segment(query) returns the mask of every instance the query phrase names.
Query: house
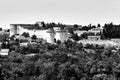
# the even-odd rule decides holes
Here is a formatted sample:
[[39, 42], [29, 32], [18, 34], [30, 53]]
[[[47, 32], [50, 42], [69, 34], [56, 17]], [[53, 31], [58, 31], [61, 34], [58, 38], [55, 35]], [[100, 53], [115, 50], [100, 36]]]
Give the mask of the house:
[[82, 36], [80, 35], [84, 33], [88, 31], [84, 30], [77, 30], [73, 32], [75, 33], [73, 34], [78, 34], [76, 35], [80, 36]]
[[88, 36], [88, 40], [100, 40], [101, 38], [101, 36], [95, 36], [97, 35], [93, 36]]
[[88, 34], [88, 39], [91, 40], [100, 40], [101, 39], [101, 35], [103, 32], [103, 28], [101, 27], [96, 27], [98, 28], [93, 28], [87, 32]]
[[9, 49], [1, 49], [0, 51], [0, 55], [8, 55], [9, 51]]
[[24, 43], [20, 43], [20, 46], [27, 46], [29, 44], [26, 42], [22, 42]]
[[110, 40], [118, 43], [120, 43], [120, 39], [118, 38], [113, 38]]
[[117, 45], [119, 48], [120, 46], [120, 39], [118, 38], [113, 38], [110, 40], [118, 44]]
[[101, 27], [96, 27], [98, 28], [93, 28], [90, 30], [88, 30], [88, 33], [95, 33], [95, 35], [103, 32], [103, 28]]

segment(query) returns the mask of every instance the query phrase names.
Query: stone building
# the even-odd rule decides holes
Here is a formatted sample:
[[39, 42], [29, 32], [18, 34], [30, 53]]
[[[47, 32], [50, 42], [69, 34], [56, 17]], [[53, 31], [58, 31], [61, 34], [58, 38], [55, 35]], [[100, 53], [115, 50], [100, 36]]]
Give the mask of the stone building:
[[[50, 43], [54, 43], [55, 41], [56, 39], [56, 41], [59, 40], [62, 42], [63, 42], [69, 38], [68, 33], [68, 31], [64, 29], [61, 29], [58, 27], [51, 29], [37, 29], [39, 30], [35, 29], [34, 28], [34, 24], [10, 24], [10, 36], [15, 35], [20, 35], [24, 33], [25, 32], [29, 33], [30, 37], [33, 35], [36, 35], [38, 39], [39, 38], [42, 38], [48, 42]], [[39, 24], [40, 26], [40, 23]]]

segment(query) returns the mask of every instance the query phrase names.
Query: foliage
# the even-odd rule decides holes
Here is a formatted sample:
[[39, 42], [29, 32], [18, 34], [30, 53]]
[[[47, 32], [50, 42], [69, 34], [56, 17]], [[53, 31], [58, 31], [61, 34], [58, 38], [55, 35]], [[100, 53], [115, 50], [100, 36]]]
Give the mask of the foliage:
[[27, 38], [28, 37], [30, 37], [29, 33], [25, 32], [21, 35]]
[[[62, 43], [52, 44], [46, 43], [28, 44], [29, 45], [25, 47], [25, 46], [14, 45], [14, 50], [12, 50], [6, 58], [0, 57], [1, 62], [0, 65], [0, 76], [1, 80], [119, 80], [120, 78], [119, 73], [120, 75], [120, 49], [116, 50], [116, 48], [112, 47], [104, 48], [104, 46], [94, 45], [92, 45], [88, 44], [84, 47], [82, 43], [73, 42], [70, 40], [69, 40]], [[31, 54], [35, 53], [34, 54], [36, 55], [29, 55]]]
[[81, 26], [83, 27], [79, 30], [87, 30], [87, 31], [93, 28], [96, 28], [96, 26], [90, 24], [87, 26]]
[[0, 32], [1, 31], [4, 29], [0, 28]]
[[[110, 24], [105, 24], [104, 26], [103, 35], [107, 38], [120, 38], [120, 25], [115, 25], [112, 23], [108, 23]], [[113, 35], [113, 33], [114, 33], [114, 34]]]
[[33, 39], [37, 39], [37, 36], [36, 35], [32, 35], [31, 39], [32, 38]]
[[79, 41], [80, 39], [80, 37], [76, 34], [72, 34], [71, 37], [74, 41]]
[[0, 37], [0, 42], [2, 42], [8, 40], [9, 36], [9, 34], [5, 32], [1, 32]]
[[88, 35], [87, 33], [83, 33], [82, 35], [81, 33], [81, 37], [84, 39], [87, 39]]

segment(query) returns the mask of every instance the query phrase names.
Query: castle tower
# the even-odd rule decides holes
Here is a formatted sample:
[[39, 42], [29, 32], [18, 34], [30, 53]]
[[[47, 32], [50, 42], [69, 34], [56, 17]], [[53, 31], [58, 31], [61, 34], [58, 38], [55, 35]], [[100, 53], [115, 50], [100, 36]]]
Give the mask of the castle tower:
[[47, 32], [48, 35], [46, 35], [47, 39], [47, 42], [50, 43], [54, 43], [54, 41], [55, 33], [53, 29], [48, 29]]
[[66, 41], [68, 38], [68, 34], [67, 30], [61, 29], [59, 28], [54, 31], [56, 32], [55, 37], [56, 41], [59, 40], [62, 42]]
[[17, 34], [19, 34], [19, 27], [17, 25], [11, 24], [10, 25], [10, 36]]

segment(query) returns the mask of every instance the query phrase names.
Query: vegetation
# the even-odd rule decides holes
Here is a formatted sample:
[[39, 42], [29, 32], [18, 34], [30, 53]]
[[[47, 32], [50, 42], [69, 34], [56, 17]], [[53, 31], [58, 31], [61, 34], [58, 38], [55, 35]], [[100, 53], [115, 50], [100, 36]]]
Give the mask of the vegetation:
[[[0, 54], [0, 80], [120, 80], [120, 50], [115, 47], [106, 47], [103, 45], [94, 45], [88, 44], [84, 45], [80, 43], [75, 42], [79, 40], [82, 38], [87, 38], [88, 34], [86, 33], [82, 34], [80, 38], [77, 34], [73, 34], [73, 32], [74, 28], [70, 28], [68, 29], [72, 36], [73, 40], [75, 40], [74, 42], [70, 40], [66, 41], [62, 44], [60, 40], [56, 41], [56, 44], [42, 43], [41, 41], [37, 41], [33, 44], [34, 43], [30, 43], [26, 46], [20, 46], [19, 44], [19, 40], [14, 41], [14, 36], [11, 37], [11, 41], [9, 41], [9, 44], [2, 43], [2, 47], [11, 49], [8, 56], [1, 56]], [[119, 25], [115, 25], [111, 24], [105, 24], [104, 27], [103, 36], [107, 38], [115, 38], [115, 37], [119, 38]], [[84, 25], [83, 29], [88, 30], [91, 28], [96, 27], [94, 26], [89, 25], [89, 27], [85, 26]], [[24, 38], [25, 37], [29, 37], [29, 33], [23, 33]], [[47, 27], [51, 28], [51, 25], [57, 26], [53, 23], [50, 24], [47, 24]], [[59, 23], [59, 27], [65, 28], [66, 26]], [[79, 29], [79, 25], [75, 24], [74, 27]], [[37, 38], [34, 34], [31, 38], [35, 39]], [[36, 29], [38, 26], [38, 24], [36, 24]], [[97, 27], [101, 26], [99, 23]], [[95, 35], [92, 33], [90, 33], [90, 35]], [[45, 23], [43, 27], [46, 27]], [[115, 31], [115, 34], [111, 34], [114, 33]]]
[[87, 30], [87, 31], [93, 28], [97, 28], [95, 27], [97, 26], [89, 24], [88, 26], [83, 26], [78, 30]]
[[0, 28], [0, 32], [1, 31], [4, 29]]
[[37, 36], [36, 35], [32, 35], [31, 39], [37, 39]]
[[[6, 57], [0, 57], [1, 62], [0, 65], [0, 76], [1, 80], [119, 80], [120, 68], [120, 49], [116, 50], [116, 48], [112, 47], [104, 48], [104, 46], [85, 44], [87, 45], [83, 46], [82, 43], [73, 42], [69, 40], [63, 43], [59, 42], [57, 44], [41, 43], [38, 42], [37, 44], [28, 44], [28, 46], [11, 45], [10, 52], [8, 56]], [[36, 55], [29, 55], [31, 54], [35, 53], [34, 54]]]
[[[104, 27], [103, 33], [106, 38], [120, 38], [120, 25], [115, 25], [112, 23], [108, 23], [110, 24], [105, 24]], [[114, 33], [114, 34], [113, 35], [113, 33]]]
[[30, 37], [29, 33], [25, 32], [21, 35], [25, 37], [25, 38]]
[[74, 41], [79, 41], [80, 40], [80, 36], [79, 36], [76, 34], [72, 34], [71, 37]]
[[[103, 27], [103, 33], [98, 34], [96, 35], [101, 35], [101, 38], [104, 39], [118, 38], [120, 38], [120, 25], [116, 25], [111, 22], [112, 23], [105, 24]], [[72, 28], [68, 28], [68, 30], [72, 35], [73, 33], [73, 31], [78, 30], [86, 30], [87, 31], [93, 28], [100, 27], [102, 26], [99, 24], [97, 26], [89, 24], [88, 26], [82, 26], [80, 29], [76, 23], [75, 26], [74, 24]], [[95, 35], [91, 33], [83, 33], [81, 36], [81, 37], [86, 39], [88, 35]], [[114, 33], [114, 34], [113, 35], [113, 33]], [[76, 36], [76, 35], [75, 34], [75, 36]]]
[[0, 37], [0, 42], [2, 42], [8, 40], [9, 36], [9, 33], [3, 32], [1, 32]]

